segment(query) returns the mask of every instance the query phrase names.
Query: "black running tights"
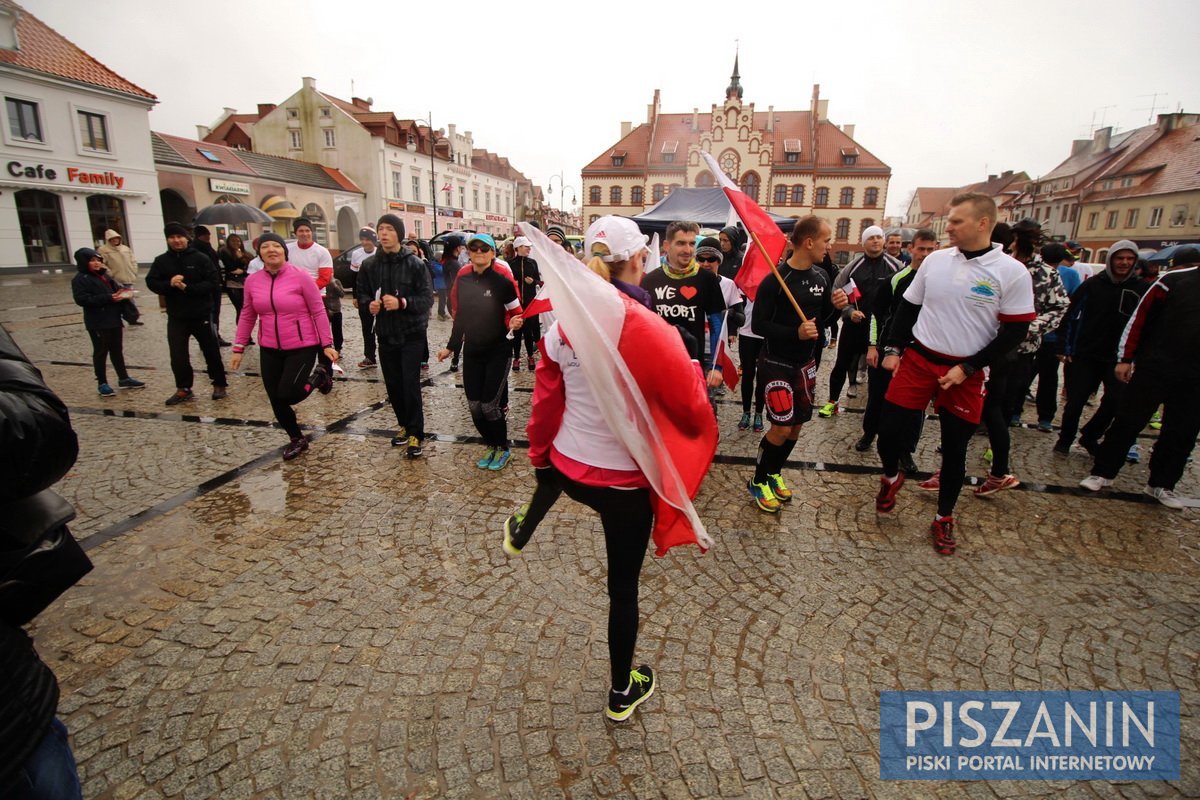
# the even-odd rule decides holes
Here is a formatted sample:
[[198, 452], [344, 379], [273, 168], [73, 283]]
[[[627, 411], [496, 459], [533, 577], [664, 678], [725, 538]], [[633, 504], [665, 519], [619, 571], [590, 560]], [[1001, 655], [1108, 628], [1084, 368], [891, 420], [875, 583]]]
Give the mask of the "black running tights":
[[[942, 516], [952, 516], [960, 492], [965, 479], [967, 447], [977, 426], [941, 408], [939, 415], [941, 434], [942, 455], [938, 504], [938, 514]], [[920, 429], [920, 419], [925, 411], [905, 409], [885, 399], [880, 422], [878, 447], [885, 476], [895, 476], [899, 470], [899, 461], [903, 454], [912, 451], [912, 432]]]
[[299, 349], [287, 350], [260, 347], [260, 370], [264, 386], [277, 420], [292, 439], [303, 436], [292, 406], [308, 397], [312, 390], [307, 381], [317, 359], [318, 348], [313, 346]]

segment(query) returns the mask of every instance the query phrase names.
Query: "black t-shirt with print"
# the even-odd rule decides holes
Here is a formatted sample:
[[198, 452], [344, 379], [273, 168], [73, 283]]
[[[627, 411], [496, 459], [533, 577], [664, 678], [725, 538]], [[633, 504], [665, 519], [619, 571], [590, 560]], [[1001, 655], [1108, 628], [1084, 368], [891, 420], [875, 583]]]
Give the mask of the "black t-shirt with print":
[[[799, 366], [814, 358], [819, 339], [801, 340], [799, 336], [800, 319], [773, 272], [767, 275], [759, 286], [752, 313], [751, 330], [765, 339], [766, 351], [772, 356], [790, 361]], [[790, 267], [786, 263], [780, 266], [780, 274], [807, 318], [816, 321], [818, 329], [832, 320], [835, 314], [832, 303], [832, 293], [828, 276], [819, 266], [801, 270]]]
[[708, 314], [722, 312], [726, 306], [721, 290], [719, 277], [715, 274], [702, 269], [687, 277], [677, 278], [670, 275], [664, 267], [646, 274], [641, 285], [650, 295], [654, 310], [669, 323], [681, 328], [692, 337], [692, 341], [685, 340], [692, 358], [699, 358], [704, 349], [706, 319]]

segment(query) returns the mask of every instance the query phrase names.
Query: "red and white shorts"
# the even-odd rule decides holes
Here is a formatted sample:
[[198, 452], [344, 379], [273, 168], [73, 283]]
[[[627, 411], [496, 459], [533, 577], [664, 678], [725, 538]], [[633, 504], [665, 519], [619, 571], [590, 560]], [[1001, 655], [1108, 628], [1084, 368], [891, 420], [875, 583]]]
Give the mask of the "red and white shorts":
[[979, 424], [984, 406], [986, 370], [979, 370], [960, 384], [943, 391], [937, 383], [954, 365], [936, 363], [928, 359], [916, 347], [909, 347], [904, 353], [886, 392], [885, 399], [903, 408], [914, 410], [924, 410], [931, 399], [935, 399], [935, 409], [944, 409], [969, 422]]

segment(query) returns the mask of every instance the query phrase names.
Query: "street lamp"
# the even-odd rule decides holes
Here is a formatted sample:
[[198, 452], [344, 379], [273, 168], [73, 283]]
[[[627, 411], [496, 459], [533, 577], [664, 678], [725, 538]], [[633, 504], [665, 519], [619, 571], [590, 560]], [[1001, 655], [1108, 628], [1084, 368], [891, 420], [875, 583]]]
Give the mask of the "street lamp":
[[420, 119], [414, 120], [418, 123], [423, 123], [427, 125], [430, 133], [430, 144], [429, 149], [431, 176], [430, 183], [432, 207], [433, 207], [432, 222], [432, 229], [431, 240], [437, 233], [437, 189], [435, 163], [435, 154], [437, 135], [432, 123], [432, 113], [429, 111], [427, 119]]
[[565, 190], [570, 187], [573, 193], [572, 202], [573, 207], [576, 202], [575, 187], [571, 186], [565, 184], [563, 173], [558, 173], [551, 176], [547, 186], [547, 194], [553, 195], [553, 180], [558, 177], [560, 184], [560, 223], [565, 215], [564, 205], [565, 201]]

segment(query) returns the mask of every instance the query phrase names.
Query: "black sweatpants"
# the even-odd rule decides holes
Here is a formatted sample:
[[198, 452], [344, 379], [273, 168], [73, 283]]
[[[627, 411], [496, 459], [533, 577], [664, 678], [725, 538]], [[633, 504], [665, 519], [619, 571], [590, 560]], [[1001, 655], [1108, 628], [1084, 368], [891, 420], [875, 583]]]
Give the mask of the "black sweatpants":
[[[960, 492], [965, 480], [967, 448], [976, 425], [942, 408], [939, 412], [942, 452], [938, 512], [942, 516], [952, 516]], [[913, 451], [921, 426], [924, 409], [918, 410], [905, 409], [885, 399], [881, 414], [878, 447], [884, 474], [890, 477], [898, 473], [900, 459], [904, 453]]]
[[619, 489], [589, 486], [572, 481], [552, 466], [536, 470], [537, 487], [521, 527], [523, 532], [534, 530], [564, 490], [570, 498], [596, 511], [600, 516], [604, 532], [608, 564], [607, 589], [610, 600], [608, 638], [612, 687], [620, 692], [628, 686], [639, 625], [639, 578], [650, 536], [653, 519], [649, 489]]
[[1122, 397], [1117, 413], [1099, 449], [1091, 474], [1113, 479], [1125, 462], [1125, 456], [1160, 404], [1163, 408], [1162, 426], [1150, 459], [1149, 486], [1173, 490], [1182, 476], [1200, 433], [1200, 373], [1194, 365], [1189, 369], [1144, 367], [1137, 368]]
[[378, 348], [378, 361], [384, 380], [389, 400], [399, 425], [403, 427], [407, 435], [423, 440], [425, 436], [420, 367], [425, 351], [425, 338], [421, 336], [397, 345], [381, 341]]
[[892, 377], [892, 372], [881, 367], [867, 367], [868, 384], [867, 399], [862, 424], [863, 435], [872, 441], [878, 434], [884, 399]]
[[306, 399], [312, 393], [312, 387], [307, 380], [314, 366], [320, 348], [313, 346], [290, 350], [260, 347], [260, 371], [264, 387], [277, 421], [293, 440], [302, 436], [295, 412], [292, 406]]
[[[1113, 371], [1116, 363], [1086, 358], [1076, 358], [1065, 365], [1064, 374], [1065, 386], [1067, 394], [1058, 441], [1059, 446], [1071, 446], [1078, 430], [1081, 441], [1098, 442], [1110, 425], [1120, 401], [1125, 385], [1116, 380]], [[1078, 428], [1081, 415], [1088, 399], [1102, 383], [1104, 387], [1104, 392], [1099, 406], [1083, 429]]]
[[838, 341], [836, 359], [829, 378], [829, 401], [834, 403], [838, 400], [847, 377], [852, 385], [857, 385], [857, 377], [858, 359], [866, 355], [869, 338], [869, 329], [867, 320], [855, 324], [843, 319], [841, 335]]
[[537, 343], [541, 338], [541, 328], [538, 314], [531, 318], [525, 319], [521, 328], [513, 333], [512, 346], [512, 358], [515, 360], [520, 358], [521, 343], [524, 343], [527, 358], [533, 358], [537, 350]]
[[376, 339], [374, 331], [374, 323], [375, 317], [369, 312], [369, 304], [362, 304], [358, 310], [358, 314], [360, 321], [362, 334], [364, 358], [375, 362], [377, 353], [376, 343]]
[[343, 334], [343, 314], [340, 312], [327, 312], [330, 323], [331, 331], [333, 342], [333, 348], [340, 353], [344, 341]]
[[106, 360], [111, 359], [113, 367], [119, 379], [129, 378], [123, 355], [123, 328], [119, 327], [109, 329], [96, 330], [88, 329], [88, 335], [91, 340], [93, 349], [93, 366], [98, 385], [107, 383], [106, 370]]
[[764, 406], [764, 393], [761, 381], [756, 381], [757, 364], [763, 343], [763, 339], [742, 334], [738, 339], [738, 348], [741, 372], [741, 384], [742, 408], [744, 413], [751, 413], [751, 398], [754, 402], [753, 408], [755, 414], [762, 414]]
[[219, 387], [227, 386], [225, 370], [213, 328], [208, 317], [187, 319], [168, 316], [167, 335], [171, 366], [177, 389], [191, 389], [194, 381], [194, 372], [190, 361], [189, 338], [194, 336], [205, 359], [207, 372], [214, 386]]
[[484, 441], [489, 447], [508, 449], [509, 445], [506, 416], [508, 403], [508, 380], [511, 356], [510, 343], [503, 339], [488, 349], [477, 351], [464, 348], [462, 370], [464, 389], [473, 421]]

